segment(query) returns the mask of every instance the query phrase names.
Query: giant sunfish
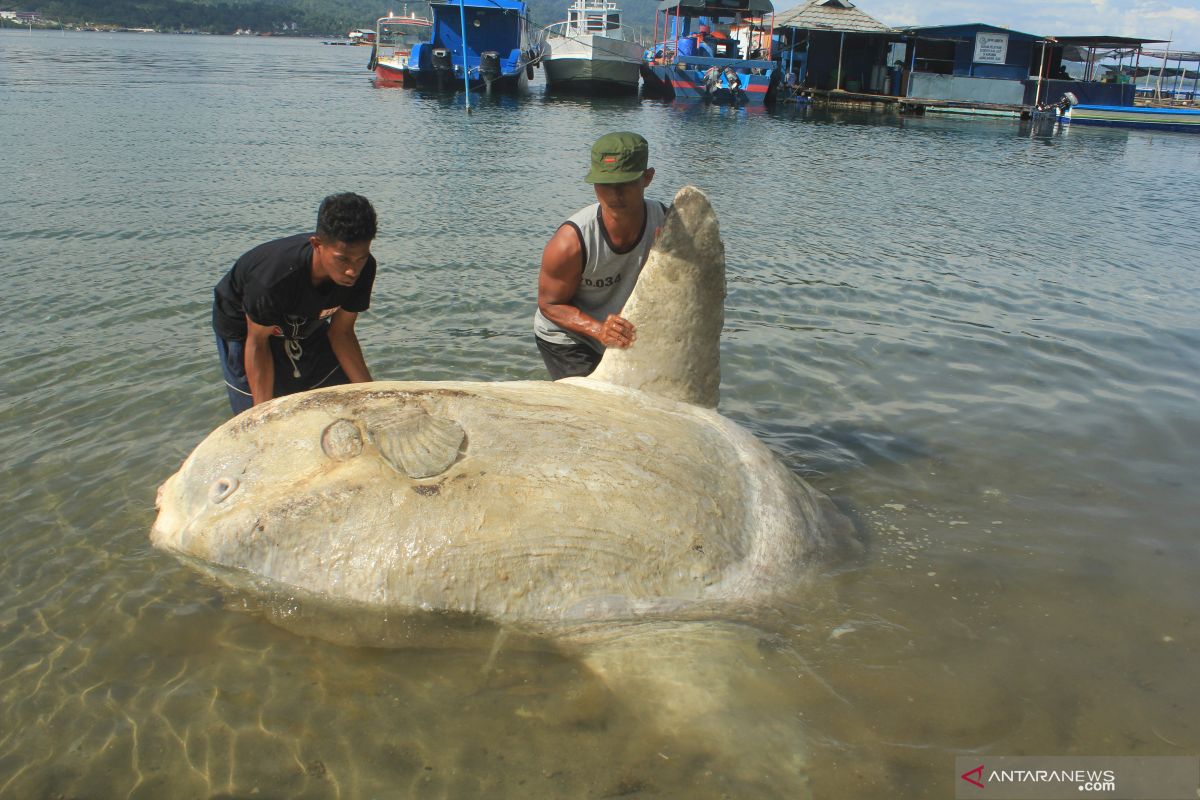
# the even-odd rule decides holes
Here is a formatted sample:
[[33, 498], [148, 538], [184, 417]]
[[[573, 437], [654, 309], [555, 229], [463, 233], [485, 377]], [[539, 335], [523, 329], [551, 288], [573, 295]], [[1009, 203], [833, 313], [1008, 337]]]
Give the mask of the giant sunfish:
[[583, 663], [647, 716], [659, 733], [700, 751], [746, 792], [794, 795], [805, 764], [795, 669], [763, 667], [759, 635], [723, 612], [759, 606], [792, 589], [822, 547], [847, 541], [848, 523], [827, 497], [809, 487], [748, 431], [718, 413], [719, 349], [725, 291], [724, 253], [714, 212], [700, 190], [686, 186], [678, 194], [623, 314], [637, 326], [637, 341], [626, 350], [609, 349], [593, 376], [549, 382], [379, 382], [322, 389], [272, 400], [240, 414], [211, 433], [159, 490], [152, 542], [235, 586], [321, 598], [396, 615], [443, 612], [580, 645]]
[[687, 186], [679, 192], [624, 312], [639, 332], [633, 347], [608, 350], [593, 376], [550, 382], [379, 382], [328, 388], [274, 399], [228, 421], [205, 439], [159, 491], [152, 544], [183, 556], [316, 594], [381, 608], [464, 612], [534, 628], [603, 615], [641, 615], [718, 602], [747, 603], [777, 590], [809, 555], [843, 527], [843, 519], [829, 501], [792, 473], [752, 434], [718, 413], [719, 349], [725, 291], [724, 253], [715, 215], [702, 191]]

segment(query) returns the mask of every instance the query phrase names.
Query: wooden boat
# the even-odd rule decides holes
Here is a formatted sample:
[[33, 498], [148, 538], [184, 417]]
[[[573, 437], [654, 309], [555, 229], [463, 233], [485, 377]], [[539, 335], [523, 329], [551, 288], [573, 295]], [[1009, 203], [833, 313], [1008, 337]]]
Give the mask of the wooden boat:
[[526, 86], [540, 55], [539, 47], [531, 39], [526, 4], [520, 0], [436, 0], [430, 3], [432, 15], [431, 38], [414, 46], [409, 57], [408, 69], [418, 88], [451, 91], [461, 91], [467, 83], [471, 90], [514, 92]]
[[771, 57], [771, 22], [765, 21], [768, 15], [773, 19], [773, 7], [770, 0], [663, 0], [658, 4], [653, 45], [642, 68], [643, 92], [648, 95], [679, 100], [695, 100], [739, 106], [760, 106], [773, 101], [780, 77], [778, 65]]
[[628, 37], [621, 23], [620, 11], [616, 3], [605, 0], [577, 0], [568, 10], [568, 19], [546, 27], [542, 53], [548, 89], [552, 90], [593, 94], [632, 94], [637, 92], [643, 47]]
[[418, 17], [414, 13], [409, 16], [389, 16], [378, 18], [376, 26], [376, 44], [368, 64], [368, 69], [374, 72], [377, 86], [389, 86], [412, 87], [416, 83], [407, 69], [412, 48], [420, 42], [428, 39], [432, 24], [430, 20]]

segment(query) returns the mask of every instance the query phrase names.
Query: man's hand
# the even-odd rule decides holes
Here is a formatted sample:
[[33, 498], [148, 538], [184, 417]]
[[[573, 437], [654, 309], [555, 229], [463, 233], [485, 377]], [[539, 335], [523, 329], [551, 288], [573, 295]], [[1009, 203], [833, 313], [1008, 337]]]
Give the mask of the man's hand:
[[636, 339], [636, 328], [632, 323], [616, 314], [610, 314], [601, 325], [596, 338], [607, 347], [628, 348]]

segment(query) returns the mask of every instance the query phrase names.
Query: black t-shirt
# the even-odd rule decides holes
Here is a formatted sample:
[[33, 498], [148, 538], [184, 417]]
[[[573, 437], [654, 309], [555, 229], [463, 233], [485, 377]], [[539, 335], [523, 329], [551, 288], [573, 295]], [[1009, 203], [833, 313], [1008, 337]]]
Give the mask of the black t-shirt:
[[317, 330], [321, 321], [329, 317], [340, 308], [354, 313], [368, 310], [376, 269], [374, 255], [369, 256], [354, 286], [345, 287], [329, 282], [314, 288], [311, 277], [313, 247], [309, 240], [310, 234], [299, 234], [259, 245], [241, 256], [216, 286], [213, 311], [213, 328], [219, 337], [229, 340], [244, 340], [247, 335], [246, 315], [260, 325], [279, 327], [284, 335], [293, 338], [304, 338]]

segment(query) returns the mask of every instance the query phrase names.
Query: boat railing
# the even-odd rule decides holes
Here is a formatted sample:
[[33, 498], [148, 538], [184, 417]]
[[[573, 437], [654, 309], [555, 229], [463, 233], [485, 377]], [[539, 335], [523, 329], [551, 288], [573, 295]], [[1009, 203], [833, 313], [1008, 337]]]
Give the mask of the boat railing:
[[705, 63], [710, 66], [736, 66], [751, 65], [755, 68], [772, 68], [777, 65], [769, 58], [770, 51], [752, 50], [748, 53], [741, 52], [745, 46], [744, 40], [728, 38], [717, 39], [710, 43], [711, 55], [701, 52], [678, 54], [678, 38], [655, 41], [647, 54], [648, 59], [659, 64], [669, 64], [685, 61], [690, 64], [698, 64]]
[[585, 35], [595, 35], [632, 42], [641, 45], [644, 35], [637, 27], [621, 24], [594, 30], [582, 30], [577, 22], [569, 20], [564, 20], [542, 27], [539, 32], [542, 41], [550, 37], [558, 37], [570, 39], [576, 39]]
[[[744, 59], [718, 58], [703, 56], [681, 56], [674, 63], [678, 66], [687, 69], [705, 69], [709, 67], [730, 67], [741, 70], [754, 70], [769, 71], [778, 66], [774, 61], [759, 59]], [[662, 63], [673, 63], [669, 60]]]
[[[712, 34], [703, 41], [721, 65], [729, 65], [731, 61], [772, 60], [772, 41], [770, 33], [774, 28], [774, 14], [764, 15], [736, 13], [731, 15], [723, 9], [713, 7], [708, 9], [707, 22], [712, 28]], [[679, 40], [694, 38], [699, 32], [677, 33], [671, 37], [670, 32], [684, 27], [686, 21], [702, 22], [706, 19], [695, 12], [681, 14], [669, 9], [656, 15], [654, 30], [647, 58], [655, 63], [662, 64], [675, 63]], [[718, 26], [731, 26], [729, 32], [723, 32]], [[750, 33], [744, 39], [739, 31]], [[701, 53], [696, 53], [696, 57], [703, 57]], [[684, 55], [689, 61], [692, 55]]]
[[377, 19], [375, 42], [380, 50], [387, 48], [392, 49], [401, 48], [410, 49], [412, 45], [423, 39], [429, 32], [432, 27], [432, 23], [429, 19], [413, 16], [401, 17], [391, 16]]

